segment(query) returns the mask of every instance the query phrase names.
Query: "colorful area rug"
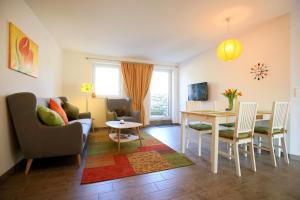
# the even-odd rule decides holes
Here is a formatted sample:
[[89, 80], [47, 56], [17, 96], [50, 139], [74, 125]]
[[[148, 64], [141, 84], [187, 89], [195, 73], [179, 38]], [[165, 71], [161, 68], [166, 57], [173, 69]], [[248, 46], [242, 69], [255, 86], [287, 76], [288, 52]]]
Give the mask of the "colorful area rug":
[[120, 152], [117, 151], [117, 144], [109, 139], [108, 133], [91, 133], [90, 135], [87, 152], [88, 154], [82, 177], [81, 184], [84, 184], [110, 180], [126, 177], [148, 173], [166, 170], [195, 164], [185, 156], [178, 153], [174, 150], [153, 137], [145, 133], [142, 133], [142, 141], [143, 145], [141, 148], [138, 140], [125, 143], [122, 143]]

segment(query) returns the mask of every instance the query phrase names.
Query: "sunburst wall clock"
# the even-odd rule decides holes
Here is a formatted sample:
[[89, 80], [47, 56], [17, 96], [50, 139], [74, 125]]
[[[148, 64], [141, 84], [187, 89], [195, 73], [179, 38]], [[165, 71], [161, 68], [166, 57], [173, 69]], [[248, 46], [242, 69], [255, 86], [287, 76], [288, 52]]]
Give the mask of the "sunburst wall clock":
[[254, 80], [261, 80], [265, 78], [268, 74], [269, 70], [269, 66], [265, 65], [267, 64], [262, 63], [258, 63], [256, 64], [252, 67], [251, 68], [250, 72], [253, 76]]

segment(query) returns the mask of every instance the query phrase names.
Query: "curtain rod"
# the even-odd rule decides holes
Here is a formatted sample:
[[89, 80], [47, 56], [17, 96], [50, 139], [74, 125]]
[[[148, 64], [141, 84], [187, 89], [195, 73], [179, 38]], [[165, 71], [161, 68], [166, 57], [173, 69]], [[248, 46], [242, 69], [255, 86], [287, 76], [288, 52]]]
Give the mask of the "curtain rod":
[[[90, 57], [86, 57], [87, 60], [94, 60], [105, 61], [120, 62], [135, 62], [140, 63], [144, 63], [146, 62], [131, 61], [116, 59], [112, 59], [100, 58]], [[174, 64], [175, 65], [167, 64], [151, 63], [147, 63], [145, 64], [150, 64], [163, 66], [176, 67], [178, 66]]]

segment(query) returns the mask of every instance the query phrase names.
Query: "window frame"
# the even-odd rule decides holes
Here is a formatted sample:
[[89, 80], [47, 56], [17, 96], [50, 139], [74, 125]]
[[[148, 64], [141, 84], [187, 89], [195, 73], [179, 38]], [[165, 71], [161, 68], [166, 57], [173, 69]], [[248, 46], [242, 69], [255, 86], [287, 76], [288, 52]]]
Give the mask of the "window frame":
[[172, 118], [172, 102], [173, 104], [172, 96], [172, 92], [173, 88], [172, 83], [172, 75], [173, 71], [170, 69], [160, 68], [156, 68], [153, 70], [153, 74], [156, 71], [163, 72], [167, 72], [168, 74], [168, 80], [169, 84], [168, 91], [168, 116], [155, 116], [151, 115], [151, 85], [149, 90], [150, 96], [149, 95], [150, 101], [150, 111], [149, 109], [150, 118], [149, 116], [150, 121], [168, 120], [171, 120]]
[[[123, 82], [121, 70], [121, 66], [120, 63], [107, 63], [95, 62], [93, 65], [93, 72], [92, 79], [94, 87], [94, 91], [95, 91], [96, 98], [121, 98], [123, 95], [123, 89], [122, 84]], [[101, 67], [103, 68], [107, 68], [118, 69], [119, 71], [119, 78], [118, 82], [119, 88], [118, 95], [100, 95], [96, 94], [96, 69]]]

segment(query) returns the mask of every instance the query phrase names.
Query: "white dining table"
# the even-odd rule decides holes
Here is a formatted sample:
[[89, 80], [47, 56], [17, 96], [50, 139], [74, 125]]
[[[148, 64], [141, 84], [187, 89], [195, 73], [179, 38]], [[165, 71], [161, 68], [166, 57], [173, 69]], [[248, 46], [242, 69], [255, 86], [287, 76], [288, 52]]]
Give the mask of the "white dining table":
[[[224, 123], [228, 123], [235, 122], [237, 114], [236, 112], [216, 111], [204, 110], [201, 110], [197, 111], [181, 111], [181, 153], [185, 153], [186, 141], [186, 129], [185, 131], [187, 120], [191, 120], [209, 123], [212, 125], [212, 131], [210, 149], [211, 171], [216, 174], [218, 171], [218, 155], [219, 149], [218, 151], [219, 145], [219, 124]], [[269, 120], [271, 115], [271, 112], [259, 111], [257, 113], [257, 118], [256, 116], [257, 121], [264, 120]]]

